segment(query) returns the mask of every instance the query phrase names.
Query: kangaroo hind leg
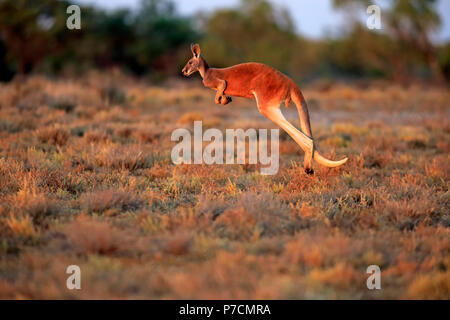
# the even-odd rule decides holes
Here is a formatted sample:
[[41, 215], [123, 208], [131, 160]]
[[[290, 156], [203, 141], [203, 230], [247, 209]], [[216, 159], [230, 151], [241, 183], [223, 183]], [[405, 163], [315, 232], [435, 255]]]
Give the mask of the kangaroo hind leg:
[[[311, 130], [310, 119], [307, 104], [300, 90], [294, 95], [293, 100], [297, 108], [299, 115], [300, 123], [300, 127], [303, 133], [308, 136], [311, 140], [313, 139]], [[305, 151], [304, 162], [304, 169], [307, 174], [312, 174], [315, 172], [312, 168], [312, 162], [314, 151], [314, 143], [310, 151]]]
[[[312, 154], [313, 146], [313, 140], [302, 132], [296, 128], [289, 122], [285, 118], [281, 112], [280, 107], [280, 103], [266, 103], [263, 101], [258, 101], [258, 98], [255, 94], [258, 105], [258, 108], [261, 113], [270, 120], [277, 124], [291, 136], [294, 140], [303, 150], [307, 154]], [[311, 162], [308, 164], [311, 165]], [[307, 169], [311, 169], [310, 167]]]

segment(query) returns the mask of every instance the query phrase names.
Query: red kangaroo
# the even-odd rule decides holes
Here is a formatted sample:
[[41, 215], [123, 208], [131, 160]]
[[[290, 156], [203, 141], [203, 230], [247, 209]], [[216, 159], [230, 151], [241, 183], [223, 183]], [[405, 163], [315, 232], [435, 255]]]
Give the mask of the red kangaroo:
[[[245, 63], [225, 68], [210, 68], [206, 61], [200, 54], [201, 50], [199, 44], [191, 44], [191, 49], [193, 56], [182, 70], [186, 77], [198, 71], [203, 79], [204, 85], [217, 91], [215, 98], [215, 103], [225, 105], [233, 100], [227, 95], [255, 99], [259, 110], [263, 115], [284, 129], [305, 152], [304, 169], [307, 174], [313, 174], [312, 159], [327, 167], [336, 167], [346, 163], [347, 158], [337, 161], [326, 159], [315, 150], [311, 129], [309, 115], [306, 102], [300, 90], [290, 78], [271, 67], [258, 63]], [[292, 100], [295, 104], [299, 112], [301, 132], [287, 121], [281, 112], [280, 106], [283, 101], [287, 107]]]

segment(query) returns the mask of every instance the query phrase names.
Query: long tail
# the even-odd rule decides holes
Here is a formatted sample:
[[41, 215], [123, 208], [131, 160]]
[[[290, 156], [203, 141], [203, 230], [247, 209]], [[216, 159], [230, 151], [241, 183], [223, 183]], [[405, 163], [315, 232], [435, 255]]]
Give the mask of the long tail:
[[320, 164], [331, 168], [340, 166], [347, 162], [348, 158], [347, 157], [341, 160], [335, 161], [330, 160], [326, 158], [319, 154], [319, 152], [315, 150], [314, 153], [313, 159], [319, 163]]
[[[300, 119], [300, 123], [303, 134], [311, 135], [311, 131], [308, 111], [306, 101], [303, 96], [300, 90], [294, 85], [291, 94], [291, 98], [297, 107], [299, 113]], [[337, 167], [342, 165], [347, 162], [348, 158], [343, 159], [338, 161], [333, 161], [328, 159], [324, 157], [314, 148], [313, 153], [313, 159], [318, 162], [318, 163], [327, 167]], [[305, 146], [301, 147], [304, 148]]]

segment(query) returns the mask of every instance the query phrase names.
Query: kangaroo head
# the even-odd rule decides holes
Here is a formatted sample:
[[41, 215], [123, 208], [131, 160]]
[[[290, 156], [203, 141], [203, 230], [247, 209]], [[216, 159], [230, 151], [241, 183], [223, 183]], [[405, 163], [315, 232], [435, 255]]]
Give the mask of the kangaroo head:
[[191, 44], [191, 50], [194, 56], [190, 59], [182, 70], [182, 72], [185, 76], [189, 76], [199, 70], [199, 68], [201, 63], [200, 52], [200, 46], [197, 44]]

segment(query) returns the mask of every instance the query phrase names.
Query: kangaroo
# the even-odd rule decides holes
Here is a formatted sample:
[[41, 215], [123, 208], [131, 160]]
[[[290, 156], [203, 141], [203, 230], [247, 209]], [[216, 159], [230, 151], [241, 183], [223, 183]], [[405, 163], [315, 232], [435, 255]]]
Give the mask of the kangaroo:
[[[287, 132], [305, 153], [304, 162], [304, 169], [307, 174], [313, 174], [312, 159], [327, 167], [337, 167], [344, 164], [348, 158], [337, 161], [333, 161], [325, 158], [316, 150], [312, 136], [309, 115], [306, 102], [300, 90], [290, 78], [278, 71], [266, 65], [259, 63], [245, 63], [225, 68], [210, 68], [205, 59], [200, 55], [201, 51], [199, 44], [191, 44], [191, 49], [193, 56], [181, 71], [185, 76], [189, 76], [198, 71], [203, 79], [203, 85], [217, 91], [215, 99], [216, 104], [226, 105], [233, 101], [231, 96], [255, 99], [259, 110], [264, 116], [275, 123]], [[296, 106], [299, 114], [301, 131], [296, 128], [289, 122], [285, 118], [281, 112], [280, 107], [283, 102], [287, 108], [292, 100]]]

